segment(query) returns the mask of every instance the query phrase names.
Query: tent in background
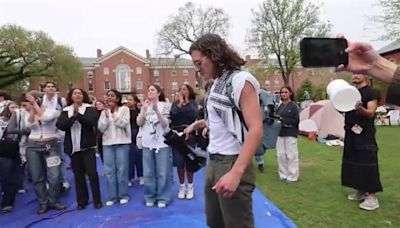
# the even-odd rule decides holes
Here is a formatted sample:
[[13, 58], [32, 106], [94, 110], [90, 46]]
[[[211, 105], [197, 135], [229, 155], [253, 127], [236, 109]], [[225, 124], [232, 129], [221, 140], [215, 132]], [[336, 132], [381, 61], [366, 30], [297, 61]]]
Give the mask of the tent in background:
[[299, 129], [301, 132], [308, 133], [313, 132], [313, 129], [317, 128], [316, 132], [319, 137], [325, 138], [329, 135], [335, 136], [343, 140], [345, 134], [344, 129], [344, 116], [337, 111], [329, 100], [323, 100], [310, 104], [307, 108], [300, 112], [300, 118]]

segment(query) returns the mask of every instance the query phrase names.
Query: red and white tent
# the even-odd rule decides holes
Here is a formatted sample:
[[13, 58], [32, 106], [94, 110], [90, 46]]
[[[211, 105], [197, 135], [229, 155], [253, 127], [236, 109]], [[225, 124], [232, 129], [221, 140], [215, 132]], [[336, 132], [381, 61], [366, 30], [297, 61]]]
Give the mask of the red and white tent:
[[311, 132], [316, 132], [318, 136], [324, 138], [329, 135], [333, 135], [343, 140], [345, 134], [344, 129], [344, 116], [337, 111], [329, 100], [323, 100], [311, 104], [305, 109], [300, 113], [299, 131], [308, 133]]

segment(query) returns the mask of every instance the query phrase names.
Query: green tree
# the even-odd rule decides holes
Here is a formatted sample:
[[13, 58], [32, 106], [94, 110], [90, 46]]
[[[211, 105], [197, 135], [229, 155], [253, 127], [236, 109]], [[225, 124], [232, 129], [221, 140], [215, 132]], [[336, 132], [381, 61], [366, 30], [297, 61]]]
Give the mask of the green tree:
[[384, 40], [391, 40], [398, 39], [400, 36], [400, 0], [378, 0], [377, 6], [378, 5], [382, 9], [380, 15], [372, 17], [373, 21], [375, 21], [378, 25], [383, 30], [384, 34], [382, 34], [379, 38], [379, 39]]
[[209, 7], [204, 9], [199, 5], [192, 2], [188, 2], [183, 7], [178, 8], [178, 14], [171, 15], [168, 20], [157, 34], [158, 46], [158, 52], [162, 55], [169, 55], [173, 54], [178, 57], [185, 54], [189, 54], [190, 45], [201, 36], [208, 33], [213, 33], [225, 36], [229, 28], [229, 18], [225, 13], [222, 8]]
[[0, 89], [6, 88], [7, 89], [15, 88], [19, 90], [26, 90], [28, 85], [36, 80], [45, 79], [53, 80], [60, 85], [66, 84], [68, 81], [72, 81], [82, 74], [82, 69], [81, 64], [78, 59], [74, 56], [71, 48], [61, 45], [56, 44], [47, 34], [41, 31], [29, 31], [17, 25], [5, 25], [0, 28]]
[[[307, 100], [311, 99], [313, 94], [314, 94], [314, 87], [312, 83], [309, 79], [307, 79], [303, 81], [303, 82], [296, 92], [296, 101], [302, 102], [301, 101]], [[306, 98], [305, 94], [308, 94], [308, 99]]]
[[331, 28], [331, 24], [322, 22], [319, 18], [320, 10], [320, 6], [304, 0], [266, 0], [259, 5], [257, 10], [252, 10], [253, 17], [252, 22], [252, 26], [247, 37], [247, 41], [250, 47], [256, 49], [261, 57], [267, 59], [272, 55], [277, 58], [278, 64], [278, 68], [286, 85], [288, 84], [292, 71], [299, 62], [299, 40], [306, 36], [319, 37], [327, 36]]

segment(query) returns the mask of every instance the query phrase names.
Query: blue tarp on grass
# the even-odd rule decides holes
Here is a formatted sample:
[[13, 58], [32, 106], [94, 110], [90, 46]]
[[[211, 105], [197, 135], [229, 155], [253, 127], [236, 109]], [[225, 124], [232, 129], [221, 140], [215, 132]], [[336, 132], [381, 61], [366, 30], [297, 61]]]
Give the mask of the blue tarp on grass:
[[[71, 171], [68, 171], [68, 179], [72, 185], [70, 191], [60, 200], [68, 207], [67, 210], [61, 212], [52, 210], [43, 215], [37, 215], [36, 211], [38, 207], [32, 187], [28, 185], [28, 193], [17, 196], [14, 210], [10, 213], [4, 215], [0, 214], [0, 227], [91, 227], [143, 227], [147, 228], [152, 227], [188, 227], [193, 228], [207, 227], [205, 222], [203, 184], [204, 182], [204, 169], [195, 174], [195, 198], [191, 200], [180, 200], [175, 196], [178, 191], [177, 175], [174, 176], [174, 198], [170, 205], [166, 208], [160, 209], [156, 207], [150, 208], [144, 206], [143, 187], [136, 182], [130, 189], [131, 200], [125, 205], [115, 205], [110, 207], [104, 206], [98, 210], [94, 209], [91, 203], [85, 210], [79, 211], [76, 210], [76, 204], [73, 177]], [[273, 228], [277, 227], [296, 227], [292, 221], [288, 218], [271, 202], [257, 189], [253, 194], [253, 204], [256, 227], [261, 228], [269, 227]], [[100, 183], [103, 202], [107, 200], [107, 194], [105, 177], [100, 175]], [[102, 167], [100, 161], [98, 167], [100, 174], [102, 173]]]

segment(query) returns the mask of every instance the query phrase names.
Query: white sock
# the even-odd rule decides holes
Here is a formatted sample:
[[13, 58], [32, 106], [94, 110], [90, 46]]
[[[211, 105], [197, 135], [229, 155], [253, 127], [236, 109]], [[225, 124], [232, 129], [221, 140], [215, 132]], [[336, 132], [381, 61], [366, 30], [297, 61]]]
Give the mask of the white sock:
[[188, 183], [188, 189], [193, 189], [193, 183]]
[[185, 189], [186, 187], [186, 185], [184, 184], [180, 184], [180, 188], [181, 188]]

